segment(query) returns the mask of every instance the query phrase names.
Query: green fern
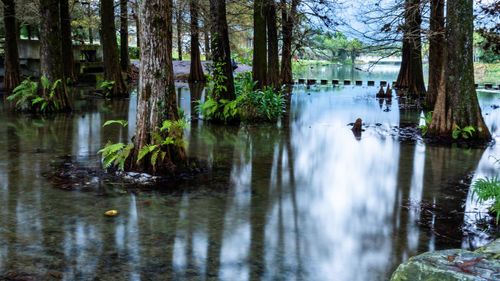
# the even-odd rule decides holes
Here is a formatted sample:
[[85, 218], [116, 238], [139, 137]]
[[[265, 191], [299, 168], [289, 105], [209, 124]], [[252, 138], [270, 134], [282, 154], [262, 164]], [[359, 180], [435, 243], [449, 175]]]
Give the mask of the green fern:
[[38, 92], [39, 83], [31, 81], [29, 77], [25, 80], [17, 87], [13, 90], [13, 94], [7, 98], [9, 101], [16, 100], [16, 107], [21, 110], [32, 110], [36, 111], [47, 112], [56, 111], [60, 109], [60, 103], [55, 97], [55, 91], [62, 82], [61, 78], [57, 80], [51, 85], [50, 81], [45, 77], [41, 77], [40, 83], [44, 91], [49, 91], [47, 96], [44, 95], [40, 96]]
[[473, 189], [472, 196], [477, 195], [477, 202], [482, 203], [489, 200], [494, 200], [494, 203], [490, 210], [497, 214], [496, 218], [496, 222], [498, 225], [500, 218], [500, 182], [497, 175], [496, 177], [490, 178], [486, 178], [477, 180], [473, 185]]
[[459, 128], [461, 127], [455, 124], [455, 128], [452, 133], [452, 135], [453, 139], [457, 139], [461, 136], [462, 138], [467, 139], [472, 136], [475, 131], [475, 128], [472, 126], [467, 126], [463, 128]]

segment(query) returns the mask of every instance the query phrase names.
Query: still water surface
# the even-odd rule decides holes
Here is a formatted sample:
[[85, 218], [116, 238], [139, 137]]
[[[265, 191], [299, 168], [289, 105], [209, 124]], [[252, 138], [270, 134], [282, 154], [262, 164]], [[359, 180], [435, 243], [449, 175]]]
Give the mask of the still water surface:
[[[50, 273], [61, 274], [64, 280], [386, 280], [399, 263], [420, 252], [448, 247], [477, 248], [490, 240], [489, 236], [465, 229], [449, 239], [421, 224], [422, 211], [401, 207], [408, 202], [452, 203], [468, 223], [481, 218], [471, 200], [466, 179], [463, 192], [450, 195], [450, 188], [473, 174], [473, 179], [500, 173], [493, 157], [500, 158], [500, 147], [496, 145], [483, 149], [465, 149], [430, 146], [418, 141], [414, 143], [401, 143], [392, 128], [409, 121], [418, 122], [419, 112], [399, 111], [397, 98], [381, 107], [375, 97], [376, 87], [347, 87], [337, 88], [316, 86], [311, 89], [296, 86], [290, 101], [290, 114], [277, 125], [263, 125], [238, 128], [210, 125], [194, 121], [187, 133], [189, 155], [206, 161], [215, 168], [210, 180], [188, 187], [178, 193], [144, 192], [137, 194], [98, 196], [99, 192], [67, 192], [56, 189], [42, 175], [59, 156], [72, 155], [80, 163], [89, 167], [99, 167], [97, 152], [108, 140], [125, 141], [134, 134], [136, 98], [124, 101], [105, 101], [92, 98], [78, 100], [74, 114], [43, 119], [9, 113], [5, 104], [1, 103], [0, 166], [0, 276], [9, 272], [24, 272], [41, 276]], [[479, 93], [480, 101], [486, 121], [496, 140], [500, 140], [500, 110], [490, 106], [500, 103], [499, 94]], [[188, 114], [193, 114], [191, 101], [204, 97], [200, 88], [179, 88], [179, 102]], [[358, 141], [347, 124], [361, 117], [367, 127]], [[104, 121], [112, 119], [125, 119], [131, 121], [128, 129], [102, 128]], [[114, 218], [104, 217], [103, 212], [116, 208], [120, 214]], [[431, 221], [433, 229], [439, 229], [440, 220], [437, 216]], [[96, 180], [95, 189], [101, 188]]]

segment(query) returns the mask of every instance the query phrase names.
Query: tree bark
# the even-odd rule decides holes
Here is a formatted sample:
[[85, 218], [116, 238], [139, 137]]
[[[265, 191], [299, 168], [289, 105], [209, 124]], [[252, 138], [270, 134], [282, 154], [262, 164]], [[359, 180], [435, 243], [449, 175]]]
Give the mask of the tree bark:
[[129, 46], [129, 42], [128, 37], [129, 37], [128, 28], [128, 0], [120, 0], [120, 40], [121, 44], [120, 45], [120, 67], [123, 72], [128, 72], [130, 68]]
[[292, 1], [289, 13], [287, 10], [287, 0], [281, 0], [282, 10], [282, 28], [283, 44], [282, 49], [281, 72], [281, 83], [290, 85], [294, 83], [293, 79], [292, 68], [292, 57], [293, 53], [292, 49], [293, 33], [297, 11], [296, 10], [300, 0], [292, 0]]
[[421, 0], [406, 0], [405, 5], [405, 24], [403, 28], [403, 50], [402, 61], [399, 75], [396, 84], [397, 87], [407, 89], [408, 94], [418, 96], [425, 95], [426, 91], [423, 77], [422, 60], [421, 50], [422, 52], [421, 36], [420, 38], [422, 20], [421, 15]]
[[199, 38], [199, 27], [198, 23], [199, 19], [199, 10], [198, 3], [194, 0], [190, 0], [190, 16], [191, 40], [190, 53], [191, 55], [190, 72], [188, 80], [191, 82], [201, 82], [206, 80], [204, 75], [200, 57]]
[[[54, 99], [58, 106], [58, 111], [64, 111], [71, 110], [71, 106], [66, 88], [63, 66], [62, 53], [62, 46], [60, 20], [60, 5], [59, 0], [40, 0], [40, 13], [41, 17], [40, 30], [40, 49], [41, 71], [41, 75], [49, 80], [52, 86], [57, 80], [62, 80], [54, 90]], [[51, 89], [43, 89], [43, 95], [47, 97], [50, 93]]]
[[429, 77], [428, 92], [426, 98], [426, 106], [432, 108], [433, 108], [436, 102], [444, 68], [445, 64], [445, 29], [444, 6], [444, 0], [431, 0], [430, 30], [429, 41]]
[[255, 88], [261, 89], [268, 85], [267, 68], [267, 52], [266, 19], [266, 0], [254, 0], [254, 24], [253, 47], [253, 54], [252, 73], [253, 81], [256, 82]]
[[451, 140], [453, 131], [459, 126], [461, 128], [468, 126], [474, 127], [475, 131], [471, 139], [477, 141], [489, 141], [491, 138], [490, 132], [484, 122], [479, 105], [474, 83], [473, 52], [473, 4], [472, 0], [449, 0], [447, 3], [447, 24], [446, 28], [447, 52], [447, 59], [444, 75], [446, 82], [442, 84], [438, 92], [438, 96], [429, 130], [429, 135], [435, 137]]
[[111, 94], [114, 97], [123, 96], [127, 94], [127, 88], [121, 73], [118, 47], [116, 39], [116, 31], [114, 17], [114, 0], [101, 0], [100, 4], [101, 4], [100, 10], [101, 16], [101, 44], [103, 49], [104, 69], [105, 70], [104, 75], [106, 81], [115, 81]]
[[4, 77], [3, 88], [5, 89], [12, 90], [18, 86], [21, 82], [22, 77], [19, 59], [18, 42], [18, 36], [16, 20], [15, 5], [15, 0], [2, 0], [4, 7], [4, 14], [5, 36], [5, 49], [4, 72]]
[[204, 15], [204, 22], [203, 20], [204, 28], [204, 40], [205, 56], [207, 61], [211, 60], [212, 59], [211, 55], [211, 51], [210, 44], [211, 46], [210, 40], [211, 42], [210, 29], [211, 27], [209, 17], [210, 16]]
[[[151, 136], [151, 132], [160, 133], [159, 129], [166, 120], [174, 121], [178, 119], [177, 106], [173, 72], [172, 55], [172, 0], [150, 0], [141, 2], [140, 9], [141, 33], [143, 37], [141, 52], [140, 75], [138, 94], [138, 104], [136, 134], [134, 140], [136, 160], [138, 153], [146, 144], [157, 144]], [[149, 161], [143, 160], [137, 165], [134, 159], [133, 165], [140, 170], [160, 172], [172, 172], [176, 164], [184, 158], [184, 150], [178, 147], [169, 146], [167, 155], [163, 160], [159, 159], [153, 167]]]
[[182, 53], [182, 11], [180, 5], [178, 8], [177, 6], [176, 21], [177, 41], [178, 59], [182, 61], [183, 60]]
[[[210, 0], [210, 7], [212, 19], [214, 35], [212, 49], [213, 63], [216, 68], [213, 74], [215, 80], [217, 81], [219, 76], [222, 76], [225, 89], [220, 92], [219, 95], [213, 98], [217, 100], [223, 99], [230, 100], [235, 100], [236, 98], [235, 94], [233, 70], [231, 64], [231, 54], [229, 42], [229, 35], [226, 14], [226, 0]], [[216, 70], [220, 67], [219, 71]]]
[[71, 79], [74, 83], [77, 79], [75, 71], [75, 67], [73, 51], [72, 35], [71, 22], [68, 0], [60, 0], [60, 21], [61, 25], [62, 47], [62, 59], [64, 63], [63, 66], [65, 77]]
[[267, 0], [267, 6], [268, 4], [267, 13], [267, 21], [268, 43], [268, 79], [269, 85], [276, 89], [280, 88], [281, 85], [279, 69], [279, 59], [278, 42], [277, 25], [276, 16], [277, 18], [276, 9], [276, 5], [275, 0]]

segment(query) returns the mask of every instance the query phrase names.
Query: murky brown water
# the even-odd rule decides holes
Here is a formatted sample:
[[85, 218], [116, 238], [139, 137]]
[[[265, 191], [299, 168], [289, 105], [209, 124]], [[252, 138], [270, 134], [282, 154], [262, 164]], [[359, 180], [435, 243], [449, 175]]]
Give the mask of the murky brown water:
[[[419, 112], [400, 112], [397, 100], [381, 108], [375, 98], [376, 87], [317, 87], [310, 90], [298, 86], [292, 95], [290, 116], [276, 125], [262, 125], [237, 128], [194, 123], [186, 134], [189, 142], [188, 153], [220, 168], [213, 171], [212, 180], [190, 187], [188, 191], [172, 195], [153, 192], [98, 197], [94, 192], [67, 192], [56, 189], [42, 175], [59, 156], [71, 155], [82, 164], [91, 167], [99, 167], [97, 152], [108, 140], [125, 141], [132, 136], [135, 124], [135, 97], [128, 101], [78, 100], [75, 114], [41, 118], [9, 113], [4, 104], [0, 105], [0, 132], [0, 241], [0, 276], [9, 272], [23, 272], [42, 276], [50, 273], [66, 280], [386, 280], [399, 263], [420, 252], [448, 247], [476, 248], [489, 241], [490, 237], [475, 230], [473, 224], [459, 233], [448, 220], [425, 211], [404, 207], [409, 202], [428, 202], [457, 211], [461, 221], [470, 223], [481, 218], [469, 199], [467, 175], [478, 177], [498, 175], [500, 166], [494, 164], [494, 157], [500, 158], [500, 148], [496, 145], [483, 149], [466, 149], [429, 146], [422, 143], [401, 143], [392, 128], [408, 121], [418, 121]], [[493, 109], [491, 105], [500, 103], [498, 94], [479, 94], [487, 123], [498, 142], [500, 138], [500, 109]], [[361, 117], [368, 128], [357, 141], [347, 124]], [[192, 113], [189, 88], [179, 89], [179, 103], [188, 114]], [[128, 129], [102, 128], [104, 121], [112, 119], [127, 119], [131, 124]], [[114, 218], [104, 217], [103, 212], [116, 208], [120, 214]], [[203, 94], [193, 89], [193, 94], [197, 99]]]

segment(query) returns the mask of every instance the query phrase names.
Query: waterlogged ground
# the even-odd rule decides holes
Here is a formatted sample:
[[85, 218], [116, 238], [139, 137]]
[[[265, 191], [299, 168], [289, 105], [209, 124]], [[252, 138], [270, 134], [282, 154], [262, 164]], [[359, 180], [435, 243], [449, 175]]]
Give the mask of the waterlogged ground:
[[[79, 280], [386, 280], [399, 263], [420, 252], [450, 247], [477, 248], [493, 238], [477, 228], [487, 215], [470, 200], [469, 183], [480, 177], [497, 175], [500, 170], [493, 157], [500, 158], [500, 147], [496, 145], [481, 149], [430, 146], [418, 141], [400, 141], [396, 128], [418, 122], [419, 112], [398, 110], [398, 99], [380, 102], [375, 98], [377, 87], [349, 87], [337, 88], [316, 86], [310, 89], [299, 87], [294, 89], [290, 101], [290, 114], [277, 125], [263, 125], [238, 128], [209, 125], [194, 121], [186, 133], [189, 155], [206, 161], [213, 169], [201, 183], [193, 183], [172, 194], [159, 191], [132, 193], [119, 188], [109, 189], [96, 178], [87, 182], [96, 189], [87, 192], [63, 191], [54, 187], [42, 174], [51, 170], [51, 164], [68, 155], [85, 167], [99, 167], [97, 152], [107, 141], [126, 141], [134, 134], [136, 99], [121, 101], [105, 101], [89, 97], [77, 101], [75, 113], [43, 118], [9, 113], [5, 103], [0, 104], [0, 132], [0, 242], [0, 277], [34, 275], [48, 279]], [[486, 121], [496, 140], [500, 140], [500, 110], [493, 105], [500, 105], [500, 94], [480, 93], [480, 100]], [[191, 101], [203, 97], [202, 89], [191, 87], [193, 99], [188, 88], [179, 89], [179, 102], [187, 114], [193, 114]], [[355, 137], [347, 124], [358, 118], [362, 118], [366, 128], [359, 140]], [[131, 125], [125, 129], [114, 127], [101, 128], [104, 121], [113, 119], [128, 119]], [[117, 209], [120, 214], [112, 219], [102, 214], [109, 209]]]

